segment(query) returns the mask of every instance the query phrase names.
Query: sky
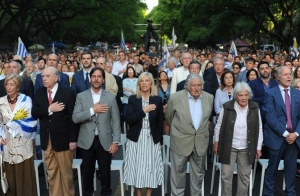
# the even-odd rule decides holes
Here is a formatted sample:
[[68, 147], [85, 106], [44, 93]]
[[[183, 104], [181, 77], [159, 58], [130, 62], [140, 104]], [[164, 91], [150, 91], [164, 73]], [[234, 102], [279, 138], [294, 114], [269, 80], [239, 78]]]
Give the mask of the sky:
[[143, 1], [147, 4], [148, 8], [147, 13], [149, 13], [152, 9], [154, 7], [157, 5], [158, 5], [158, 0], [145, 0]]

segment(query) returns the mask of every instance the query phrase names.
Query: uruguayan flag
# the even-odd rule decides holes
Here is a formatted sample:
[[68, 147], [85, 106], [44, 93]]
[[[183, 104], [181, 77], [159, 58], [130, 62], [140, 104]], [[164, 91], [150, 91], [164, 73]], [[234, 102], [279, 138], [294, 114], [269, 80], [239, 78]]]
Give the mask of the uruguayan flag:
[[9, 130], [8, 130], [12, 135], [14, 137], [19, 134], [20, 135], [28, 139], [35, 139], [35, 137], [37, 129], [37, 121], [36, 119], [32, 117], [31, 112], [32, 103], [31, 99], [27, 96], [23, 94], [20, 94], [20, 95], [17, 102], [13, 112], [8, 123], [6, 125], [8, 126]]
[[167, 64], [169, 56], [168, 48], [166, 43], [166, 39], [165, 38], [164, 47], [163, 59], [162, 63], [165, 69], [166, 69]]
[[173, 26], [172, 35], [172, 47], [175, 48], [176, 48], [176, 43], [177, 37], [175, 33], [174, 27]]
[[125, 51], [126, 50], [126, 46], [123, 34], [123, 32], [121, 29], [121, 49]]
[[20, 37], [18, 39], [18, 46], [17, 55], [23, 58], [25, 58], [29, 53], [27, 51], [25, 46]]
[[294, 36], [293, 48], [291, 49], [292, 53], [292, 58], [299, 56], [298, 55], [298, 51], [297, 46], [298, 48], [297, 44], [298, 45], [295, 37]]
[[229, 53], [233, 55], [233, 59], [234, 58], [237, 56], [238, 56], [236, 47], [234, 42], [232, 40], [232, 42]]

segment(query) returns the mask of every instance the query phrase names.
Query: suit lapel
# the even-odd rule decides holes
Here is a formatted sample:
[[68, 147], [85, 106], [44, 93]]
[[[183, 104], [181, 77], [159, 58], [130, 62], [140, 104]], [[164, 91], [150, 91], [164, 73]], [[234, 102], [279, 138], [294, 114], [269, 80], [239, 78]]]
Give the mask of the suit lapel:
[[64, 92], [63, 91], [60, 84], [58, 84], [58, 87], [57, 92], [56, 92], [52, 102], [53, 102], [53, 103], [58, 101], [62, 101], [64, 99], [61, 98]]
[[299, 107], [297, 107], [296, 98], [295, 89], [291, 88], [290, 87], [291, 91], [290, 93], [291, 99], [291, 115], [293, 120], [293, 114], [295, 114], [295, 113], [294, 109]]
[[41, 97], [42, 102], [44, 102], [43, 105], [48, 105], [49, 107], [48, 97], [48, 93], [46, 87], [42, 86], [41, 88], [43, 89], [42, 93], [40, 99]]
[[279, 86], [277, 86], [275, 90], [276, 96], [276, 98], [279, 102], [281, 106], [285, 113], [286, 115], [286, 109], [284, 101], [282, 95], [280, 91]]
[[183, 110], [184, 108], [186, 115], [187, 113], [187, 118], [190, 123], [192, 123], [193, 126], [193, 123], [190, 110], [189, 105], [189, 100], [188, 93], [185, 89], [184, 91], [181, 92], [184, 92], [184, 96], [181, 100], [181, 104], [183, 105]]
[[81, 84], [81, 85], [85, 87], [86, 86], [85, 83], [83, 70], [82, 69], [79, 73], [79, 80]]
[[88, 89], [86, 92], [86, 101], [89, 105], [89, 108], [93, 107], [94, 104], [93, 101], [91, 89]]
[[202, 91], [201, 106], [202, 104], [202, 118], [200, 122], [200, 125], [197, 131], [198, 131], [203, 123], [204, 119], [204, 115], [208, 113], [209, 112], [207, 112], [209, 103], [207, 99], [207, 95], [206, 97], [205, 95]]

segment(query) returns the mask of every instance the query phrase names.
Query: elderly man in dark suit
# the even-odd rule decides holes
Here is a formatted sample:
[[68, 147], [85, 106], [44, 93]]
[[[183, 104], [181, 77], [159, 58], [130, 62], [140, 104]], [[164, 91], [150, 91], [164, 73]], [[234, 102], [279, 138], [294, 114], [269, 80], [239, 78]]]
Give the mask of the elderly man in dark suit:
[[276, 71], [276, 76], [279, 85], [265, 92], [265, 95], [263, 109], [266, 115], [265, 116], [266, 123], [265, 123], [263, 132], [264, 138], [264, 145], [268, 147], [269, 153], [269, 164], [266, 172], [263, 195], [266, 196], [274, 196], [274, 187], [276, 180], [278, 166], [281, 159], [284, 159], [284, 171], [286, 187], [285, 190], [287, 196], [296, 196], [295, 183], [297, 156], [299, 151], [300, 143], [299, 137], [300, 131], [300, 91], [290, 87], [292, 79], [291, 69], [286, 66], [279, 66]]
[[73, 157], [73, 153], [76, 148], [76, 146], [78, 135], [78, 127], [72, 120], [72, 116], [75, 103], [75, 95], [71, 88], [65, 87], [58, 83], [59, 77], [59, 71], [53, 67], [46, 67], [42, 74], [44, 87], [37, 89], [33, 107], [32, 108], [32, 115], [40, 120], [41, 147], [45, 155], [45, 163], [47, 169], [50, 195], [74, 196], [75, 194], [73, 179], [72, 165]]
[[[47, 60], [47, 66], [49, 67], [53, 67], [57, 68], [58, 60], [58, 58], [56, 54], [49, 54]], [[60, 72], [59, 73], [59, 80], [58, 82], [63, 86], [70, 87], [69, 76], [67, 74]], [[39, 73], [36, 77], [34, 88], [34, 92], [36, 92], [37, 89], [43, 86], [42, 72], [40, 75]]]
[[80, 128], [78, 140], [78, 146], [81, 147], [83, 162], [83, 194], [92, 196], [94, 192], [93, 183], [93, 175], [95, 171], [95, 162], [97, 161], [99, 166], [101, 186], [101, 195], [110, 196], [112, 195], [110, 171], [111, 157], [118, 149], [118, 144], [120, 141], [120, 123], [119, 112], [115, 96], [106, 90], [102, 89], [102, 85], [105, 79], [105, 73], [103, 69], [99, 67], [95, 67], [90, 71], [91, 84], [91, 88], [77, 95], [76, 102], [72, 118], [75, 123], [80, 123]]
[[[33, 100], [34, 94], [34, 88], [32, 80], [24, 77], [21, 78], [23, 79], [22, 81], [19, 92], [20, 92], [28, 96]], [[19, 74], [21, 71], [21, 65], [20, 63], [16, 61], [13, 61], [8, 64], [9, 74]], [[4, 96], [7, 94], [5, 88], [5, 84], [4, 86], [5, 79], [1, 80], [0, 81], [0, 97]]]
[[172, 95], [168, 102], [167, 111], [166, 109], [165, 117], [171, 127], [170, 138], [171, 144], [170, 148], [171, 166], [171, 195], [182, 196], [184, 195], [186, 180], [186, 167], [188, 160], [190, 163], [191, 170], [190, 179], [190, 183], [191, 195], [201, 195], [201, 184], [204, 179], [204, 173], [205, 157], [209, 144], [209, 123], [208, 123], [213, 107], [213, 96], [208, 93], [202, 91], [203, 78], [197, 74], [190, 74], [187, 79], [186, 84], [186, 90], [179, 91]]

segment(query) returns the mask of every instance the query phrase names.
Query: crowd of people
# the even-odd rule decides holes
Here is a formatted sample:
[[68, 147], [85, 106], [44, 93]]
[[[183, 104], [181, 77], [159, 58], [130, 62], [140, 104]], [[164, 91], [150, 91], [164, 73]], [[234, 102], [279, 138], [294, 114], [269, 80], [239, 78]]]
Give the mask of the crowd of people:
[[223, 52], [188, 50], [183, 51], [178, 49], [170, 51], [171, 55], [165, 65], [161, 55], [145, 53], [142, 48], [135, 51], [121, 51], [117, 54], [113, 51], [88, 51], [66, 52], [62, 51], [57, 54], [46, 54], [39, 52], [35, 55], [28, 55], [23, 59], [16, 55], [1, 54], [0, 87], [0, 142], [3, 147], [3, 167], [6, 172], [9, 185], [7, 196], [37, 195], [34, 170], [34, 138], [39, 134], [47, 171], [50, 195], [75, 196], [72, 165], [73, 156], [82, 159], [82, 187], [84, 196], [90, 196], [94, 194], [93, 180], [96, 160], [98, 164], [102, 196], [112, 195], [110, 169], [112, 154], [117, 153], [122, 131], [127, 133], [126, 153], [124, 161], [124, 183], [136, 187], [137, 196], [142, 196], [142, 189], [146, 187], [146, 195], [151, 196], [152, 190], [164, 182], [164, 171], [161, 148], [163, 144], [163, 135], [170, 135], [171, 195], [183, 196], [186, 188], [186, 164], [190, 163], [190, 195], [200, 195], [205, 173], [204, 167], [207, 154], [211, 150], [217, 155], [222, 166], [222, 196], [231, 196], [234, 165], [238, 165], [238, 176], [237, 195], [246, 195], [249, 187], [250, 175], [253, 163], [262, 157], [270, 159], [265, 179], [263, 196], [275, 195], [274, 190], [278, 165], [284, 158], [285, 170], [286, 195], [295, 195], [295, 180], [297, 172], [297, 160], [300, 143], [299, 137], [300, 131], [300, 78], [299, 59], [279, 52], [272, 54], [262, 54], [260, 50], [236, 56]]

